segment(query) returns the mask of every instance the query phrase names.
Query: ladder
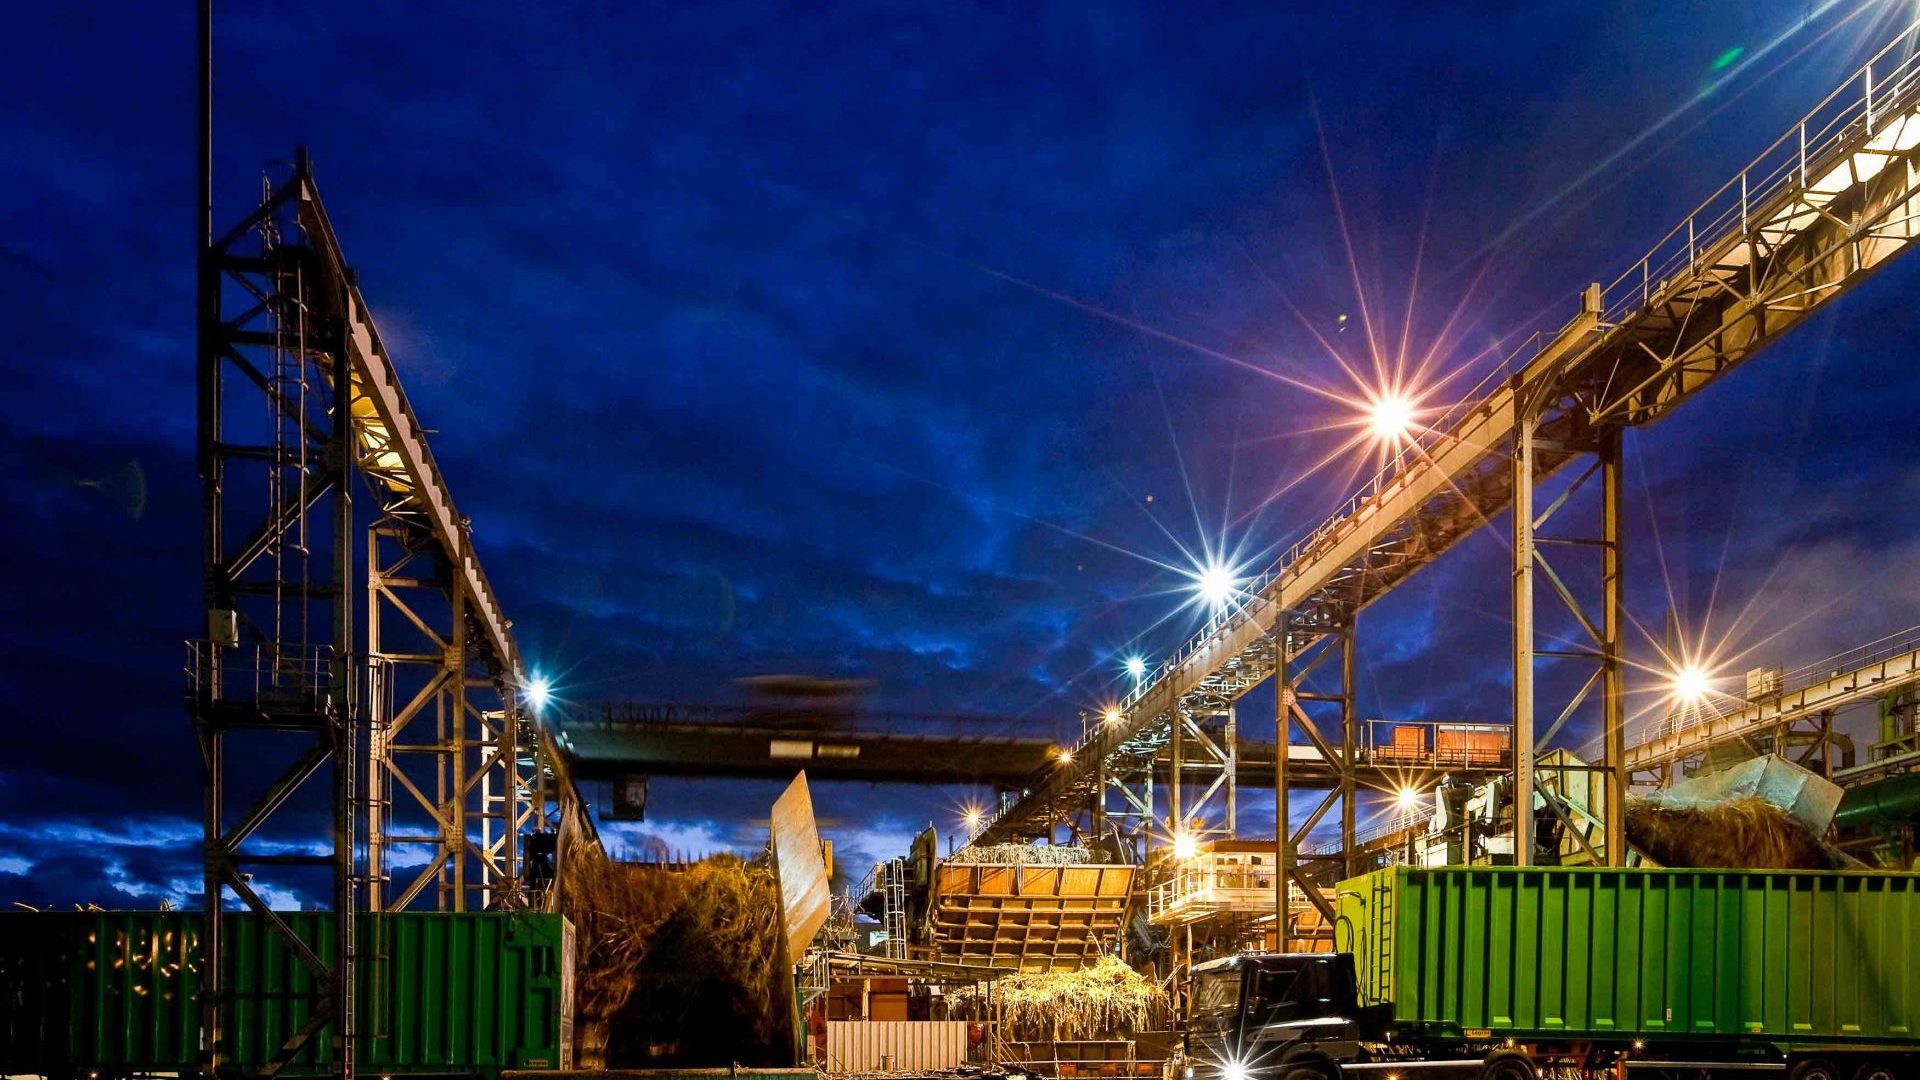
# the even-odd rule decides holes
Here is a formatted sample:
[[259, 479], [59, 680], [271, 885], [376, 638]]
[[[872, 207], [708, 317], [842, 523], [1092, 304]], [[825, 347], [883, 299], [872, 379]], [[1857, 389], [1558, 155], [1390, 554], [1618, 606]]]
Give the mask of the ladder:
[[1376, 875], [1372, 883], [1371, 916], [1366, 921], [1374, 932], [1370, 959], [1373, 1002], [1390, 1001], [1393, 996], [1392, 978], [1393, 898], [1395, 894], [1388, 875]]
[[896, 858], [883, 865], [881, 886], [883, 906], [883, 928], [886, 935], [886, 957], [893, 959], [906, 959], [908, 955], [907, 928], [906, 868], [904, 859]]

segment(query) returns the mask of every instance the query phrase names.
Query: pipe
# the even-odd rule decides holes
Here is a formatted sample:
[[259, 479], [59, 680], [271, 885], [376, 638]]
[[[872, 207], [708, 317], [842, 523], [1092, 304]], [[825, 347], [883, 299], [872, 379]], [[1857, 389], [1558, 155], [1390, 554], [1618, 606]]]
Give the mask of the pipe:
[[1842, 831], [1874, 828], [1886, 825], [1903, 823], [1920, 817], [1920, 773], [1909, 773], [1886, 778], [1874, 783], [1848, 789], [1843, 796], [1834, 819], [1834, 826]]

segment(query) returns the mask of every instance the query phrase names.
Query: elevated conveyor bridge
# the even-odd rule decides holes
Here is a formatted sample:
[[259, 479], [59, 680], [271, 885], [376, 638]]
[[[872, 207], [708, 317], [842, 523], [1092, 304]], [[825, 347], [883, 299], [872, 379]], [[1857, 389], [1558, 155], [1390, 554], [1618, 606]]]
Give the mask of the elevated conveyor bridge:
[[[1920, 81], [1910, 27], [1612, 280], [1585, 289], [1579, 312], [1555, 333], [1533, 336], [1471, 396], [1410, 442], [1341, 509], [1293, 547], [1123, 700], [1118, 721], [1093, 730], [1064, 764], [1004, 808], [983, 829], [987, 842], [1041, 836], [1090, 807], [1097, 818], [1113, 777], [1135, 773], [1180, 740], [1189, 718], [1227, 711], [1250, 687], [1277, 676], [1288, 689], [1277, 723], [1300, 731], [1331, 761], [1350, 760], [1351, 731], [1327, 731], [1308, 714], [1298, 674], [1313, 655], [1344, 654], [1340, 713], [1350, 729], [1352, 631], [1358, 613], [1501, 512], [1512, 507], [1516, 788], [1530, 802], [1535, 731], [1533, 669], [1538, 658], [1590, 661], [1594, 675], [1548, 728], [1548, 739], [1582, 703], [1597, 703], [1608, 739], [1609, 850], [1620, 851], [1617, 807], [1626, 776], [1620, 613], [1620, 432], [1667, 415], [1909, 247], [1920, 224], [1915, 148], [1920, 145]], [[1569, 490], [1542, 507], [1534, 502], [1535, 485], [1566, 469], [1575, 489], [1596, 476], [1603, 489], [1600, 520], [1574, 538], [1537, 533], [1566, 507]], [[1588, 638], [1578, 650], [1535, 646], [1533, 590], [1537, 581], [1567, 604]], [[1580, 544], [1601, 558], [1601, 596], [1579, 598], [1545, 555], [1546, 544]], [[1342, 845], [1352, 850], [1355, 770], [1344, 769]], [[1287, 780], [1278, 783], [1284, 818]]]

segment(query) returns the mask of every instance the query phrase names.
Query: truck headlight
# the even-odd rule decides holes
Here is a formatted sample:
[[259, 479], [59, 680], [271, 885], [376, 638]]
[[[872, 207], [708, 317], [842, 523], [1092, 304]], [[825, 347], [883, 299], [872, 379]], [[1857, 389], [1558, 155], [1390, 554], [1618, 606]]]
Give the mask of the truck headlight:
[[1229, 1061], [1222, 1066], [1222, 1080], [1248, 1080], [1248, 1071], [1245, 1065], [1237, 1061]]

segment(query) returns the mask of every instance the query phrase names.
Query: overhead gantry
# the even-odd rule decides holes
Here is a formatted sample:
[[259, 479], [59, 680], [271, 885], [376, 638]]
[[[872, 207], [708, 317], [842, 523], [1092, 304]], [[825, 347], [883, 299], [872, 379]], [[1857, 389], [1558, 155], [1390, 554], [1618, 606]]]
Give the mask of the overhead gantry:
[[[1251, 686], [1277, 678], [1276, 739], [1290, 745], [1295, 728], [1342, 773], [1342, 782], [1315, 807], [1310, 826], [1340, 802], [1340, 851], [1354, 851], [1355, 770], [1352, 653], [1358, 613], [1497, 515], [1510, 510], [1516, 806], [1532, 805], [1535, 751], [1584, 710], [1605, 734], [1606, 853], [1619, 858], [1626, 779], [1622, 594], [1621, 434], [1662, 418], [1911, 246], [1920, 222], [1915, 150], [1920, 144], [1920, 78], [1911, 26], [1616, 277], [1585, 289], [1579, 312], [1555, 333], [1532, 337], [1473, 395], [1412, 440], [1339, 511], [1299, 542], [1121, 702], [1114, 722], [1096, 728], [1065, 763], [1004, 807], [982, 830], [988, 841], [1040, 836], [1078, 814], [1103, 815], [1106, 791], [1182, 741], [1195, 717], [1225, 715]], [[1581, 688], [1552, 714], [1540, 714], [1534, 668], [1542, 662], [1579, 663], [1590, 671]], [[1540, 636], [1538, 599], [1566, 610], [1575, 637]], [[1338, 689], [1311, 693], [1301, 675], [1338, 656]], [[1290, 878], [1321, 900], [1297, 872], [1298, 834], [1278, 852]], [[1188, 824], [1177, 805], [1157, 832], [1161, 844]], [[1284, 768], [1275, 790], [1281, 821], [1292, 820]], [[1594, 520], [1565, 528], [1569, 514], [1597, 501]], [[1570, 502], [1574, 490], [1596, 483], [1600, 498]], [[1567, 572], [1575, 558], [1595, 562], [1589, 574]], [[1326, 703], [1322, 717], [1310, 716], [1304, 702]]]

